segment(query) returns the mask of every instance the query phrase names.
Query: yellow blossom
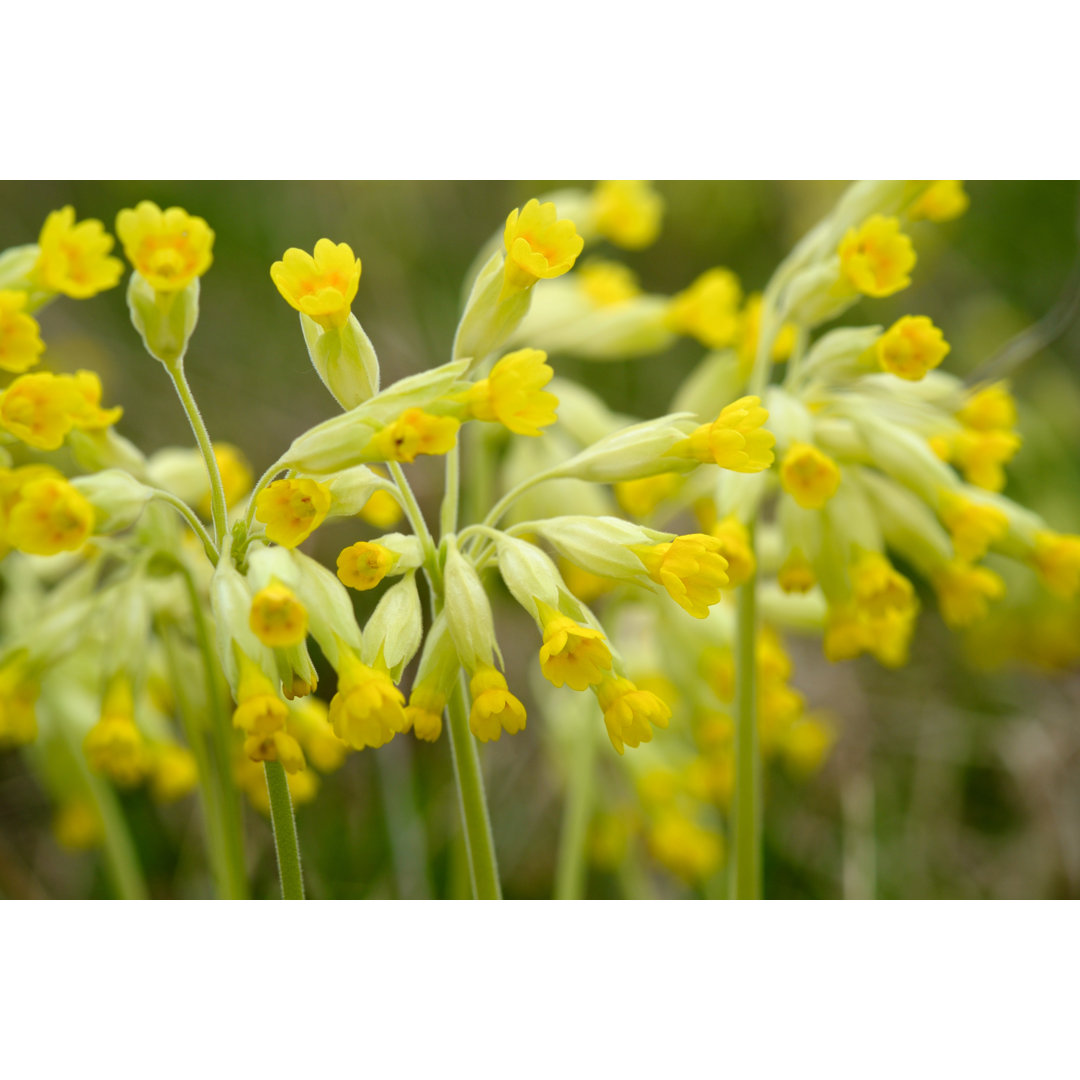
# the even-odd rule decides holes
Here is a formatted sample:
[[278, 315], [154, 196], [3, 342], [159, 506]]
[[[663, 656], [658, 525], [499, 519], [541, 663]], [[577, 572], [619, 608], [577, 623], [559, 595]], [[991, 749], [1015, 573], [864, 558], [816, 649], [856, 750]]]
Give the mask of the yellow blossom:
[[717, 267], [704, 272], [689, 287], [672, 298], [666, 316], [667, 327], [678, 333], [693, 336], [709, 349], [727, 348], [735, 343], [740, 327], [739, 308], [742, 292], [739, 280], [733, 272], [725, 268]]
[[117, 217], [116, 230], [129, 261], [153, 290], [163, 293], [174, 293], [182, 290], [195, 279], [206, 273], [212, 262], [213, 232], [201, 217], [193, 216], [177, 206], [163, 211], [154, 202], [143, 200], [133, 209], [121, 210]]
[[418, 739], [429, 742], [434, 742], [439, 738], [442, 728], [442, 715], [446, 705], [446, 695], [436, 686], [420, 682], [413, 688], [405, 712], [407, 723]]
[[301, 773], [307, 766], [300, 743], [286, 731], [279, 730], [265, 735], [249, 735], [244, 742], [244, 752], [254, 762], [279, 761], [288, 774]]
[[842, 273], [849, 283], [858, 291], [872, 297], [886, 297], [910, 285], [910, 272], [916, 263], [916, 255], [910, 239], [901, 231], [897, 218], [874, 215], [857, 228], [850, 228], [838, 247]]
[[142, 781], [151, 765], [147, 746], [134, 721], [134, 704], [130, 677], [118, 672], [110, 680], [103, 700], [101, 716], [97, 723], [86, 735], [83, 745], [87, 759], [92, 769], [107, 776], [119, 785], [132, 787]]
[[37, 680], [31, 677], [26, 666], [24, 656], [18, 654], [0, 667], [0, 748], [29, 744], [37, 737], [37, 725], [35, 706], [41, 689]]
[[987, 614], [989, 601], [1001, 597], [1004, 592], [1004, 583], [999, 576], [986, 568], [974, 566], [958, 559], [942, 565], [931, 577], [936, 591], [944, 620], [949, 626], [954, 628], [966, 626]]
[[677, 810], [663, 814], [648, 830], [648, 844], [650, 852], [664, 867], [689, 884], [700, 884], [713, 875], [723, 863], [724, 853], [720, 837], [704, 828]]
[[555, 278], [569, 271], [584, 247], [584, 241], [578, 234], [572, 220], [559, 220], [555, 203], [541, 204], [535, 199], [530, 199], [521, 210], [515, 209], [509, 214], [504, 231], [505, 255], [503, 297], [528, 289], [538, 280]]
[[719, 553], [727, 562], [728, 587], [733, 587], [743, 584], [753, 575], [756, 567], [756, 560], [749, 541], [749, 534], [745, 526], [732, 514], [710, 529], [710, 535], [719, 542]]
[[681, 486], [683, 478], [674, 473], [660, 473], [655, 475], [634, 480], [619, 482], [614, 485], [614, 494], [619, 504], [626, 513], [636, 518], [647, 518], [663, 500], [674, 495]]
[[242, 652], [237, 652], [240, 674], [236, 695], [237, 705], [232, 718], [233, 725], [247, 735], [263, 736], [284, 729], [288, 713], [288, 707], [280, 698], [276, 688], [265, 675], [259, 666]]
[[19, 490], [17, 499], [9, 512], [7, 522], [7, 543], [28, 554], [51, 555], [80, 548], [89, 536], [94, 525], [94, 510], [88, 500], [66, 480], [57, 475], [45, 475], [23, 484]]
[[626, 249], [639, 250], [651, 245], [659, 234], [664, 205], [662, 197], [646, 180], [606, 180], [598, 183], [592, 194], [591, 208], [593, 225], [599, 234], [613, 243]]
[[198, 773], [194, 755], [186, 748], [174, 743], [168, 742], [152, 745], [150, 752], [150, 788], [152, 796], [157, 802], [171, 802], [181, 798], [190, 793], [198, 783]]
[[286, 729], [300, 742], [307, 759], [314, 767], [325, 773], [336, 771], [343, 763], [349, 748], [334, 732], [329, 720], [328, 706], [320, 699], [313, 697], [307, 697], [290, 703]]
[[406, 730], [408, 725], [404, 710], [404, 697], [385, 671], [365, 665], [348, 648], [343, 648], [339, 671], [338, 690], [331, 702], [329, 717], [336, 735], [357, 751], [369, 747], [377, 748], [388, 742], [397, 734]]
[[276, 648], [287, 648], [301, 643], [306, 637], [308, 625], [308, 613], [292, 589], [276, 581], [258, 591], [253, 598], [249, 620], [251, 630], [264, 645]]
[[978, 431], [1008, 431], [1015, 427], [1017, 419], [1016, 403], [1005, 380], [989, 385], [971, 394], [956, 414], [957, 419], [966, 427]]
[[824, 717], [811, 714], [804, 717], [791, 725], [784, 734], [780, 751], [787, 767], [798, 776], [809, 776], [820, 769], [836, 740], [837, 735], [834, 727]]
[[906, 611], [912, 609], [916, 603], [913, 586], [909, 580], [893, 568], [886, 556], [876, 552], [867, 552], [860, 557], [852, 568], [851, 573], [856, 605], [860, 611], [872, 619], [882, 617], [891, 611]]
[[942, 495], [941, 510], [941, 519], [952, 536], [955, 552], [958, 558], [967, 562], [974, 562], [983, 557], [992, 543], [1006, 535], [1009, 526], [1007, 514], [998, 507], [985, 504], [952, 492], [947, 492]]
[[1033, 561], [1035, 567], [1047, 587], [1056, 594], [1071, 599], [1080, 589], [1080, 536], [1056, 533], [1051, 531], [1043, 531], [1036, 534]]
[[337, 575], [344, 584], [359, 591], [370, 590], [380, 583], [401, 556], [378, 543], [360, 541], [341, 551], [337, 560]]
[[23, 310], [28, 302], [26, 292], [10, 290], [0, 290], [0, 370], [17, 374], [23, 373], [37, 364], [44, 347], [37, 321]]
[[[221, 476], [226, 505], [231, 508], [239, 502], [250, 492], [254, 478], [251, 467], [242, 451], [234, 445], [218, 441], [213, 447], [214, 456]], [[207, 516], [210, 516], [210, 497], [208, 492], [203, 501], [202, 508]]]
[[[244, 754], [239, 754], [234, 761], [234, 771], [238, 787], [244, 792], [250, 803], [257, 811], [266, 816], [270, 816], [270, 805], [264, 767]], [[319, 781], [317, 774], [313, 770], [305, 769], [292, 773], [285, 773], [291, 800], [294, 808], [312, 801], [318, 791]]]
[[840, 469], [831, 458], [811, 444], [794, 442], [786, 453], [780, 467], [780, 479], [783, 490], [789, 494], [798, 505], [806, 509], [821, 509], [836, 494], [841, 477]]
[[619, 677], [604, 677], [595, 688], [597, 699], [603, 712], [605, 727], [615, 750], [622, 756], [626, 745], [634, 748], [652, 739], [652, 725], [665, 729], [671, 716], [671, 709], [654, 692], [640, 689], [628, 679]]
[[447, 453], [455, 444], [460, 421], [453, 417], [432, 415], [419, 408], [412, 408], [407, 410], [396, 420], [382, 429], [370, 442], [371, 450], [383, 461], [412, 462], [419, 455], [439, 455]]
[[706, 463], [714, 463], [729, 470], [746, 473], [757, 473], [769, 468], [775, 458], [772, 449], [775, 443], [774, 435], [762, 427], [769, 417], [758, 396], [745, 396], [726, 406], [712, 423], [699, 426], [686, 440], [675, 445], [670, 452], [675, 456], [686, 457]]
[[309, 316], [326, 329], [341, 328], [348, 321], [352, 303], [357, 293], [361, 272], [361, 262], [347, 243], [336, 244], [324, 237], [315, 244], [313, 256], [298, 248], [287, 249], [282, 260], [273, 264], [270, 271], [271, 278], [285, 300], [298, 311]]
[[71, 851], [85, 851], [100, 846], [104, 838], [104, 827], [99, 813], [91, 800], [83, 798], [74, 798], [63, 801], [57, 810], [52, 823], [53, 833], [59, 845]]
[[637, 277], [630, 269], [623, 264], [607, 260], [589, 259], [577, 272], [577, 284], [589, 301], [597, 307], [610, 307], [619, 305], [640, 295], [641, 291]]
[[853, 604], [834, 605], [830, 608], [826, 622], [823, 645], [826, 658], [832, 662], [853, 658], [864, 651], [872, 653], [881, 663], [889, 667], [898, 667], [906, 663], [908, 647], [918, 606], [913, 602], [908, 608], [887, 610], [880, 618], [873, 618]]
[[637, 546], [633, 549], [651, 579], [664, 587], [673, 600], [695, 618], [705, 618], [708, 614], [708, 608], [720, 600], [722, 588], [729, 584], [727, 559], [721, 554], [723, 545], [717, 538], [703, 534], [690, 534], [676, 537], [672, 542], [648, 546]]
[[914, 221], [923, 219], [938, 223], [950, 221], [962, 215], [967, 209], [970, 203], [970, 199], [963, 187], [963, 182], [956, 180], [939, 180], [930, 185], [908, 210], [909, 217]]
[[789, 593], [806, 593], [816, 585], [816, 576], [810, 563], [802, 552], [797, 549], [793, 549], [777, 572], [777, 582], [783, 591]]
[[555, 423], [558, 397], [541, 389], [553, 378], [554, 372], [547, 362], [547, 354], [541, 350], [525, 348], [504, 355], [494, 366], [489, 376], [475, 383], [464, 396], [468, 416], [479, 420], [499, 422], [516, 434], [539, 436], [542, 428]]
[[968, 483], [986, 490], [998, 492], [1004, 488], [1006, 479], [1003, 466], [1009, 462], [1020, 448], [1021, 440], [1014, 432], [1003, 430], [979, 430], [972, 428], [964, 428], [953, 436], [950, 445], [950, 459], [962, 472]]
[[[393, 527], [402, 517], [402, 508], [392, 494], [384, 490], [377, 490], [371, 496], [359, 512], [362, 519], [380, 530], [386, 531]], [[386, 474], [384, 470], [377, 466], [370, 466], [372, 472], [381, 477], [385, 478]]]
[[883, 370], [909, 381], [920, 381], [927, 372], [939, 366], [950, 350], [941, 330], [935, 326], [930, 319], [924, 316], [904, 316], [879, 338], [874, 348], [877, 361]]
[[602, 633], [593, 628], [582, 625], [541, 602], [537, 602], [543, 633], [543, 643], [539, 655], [543, 675], [556, 687], [567, 685], [580, 692], [601, 680], [612, 665], [611, 653]]
[[76, 223], [74, 207], [67, 206], [60, 210], [51, 212], [46, 219], [39, 237], [40, 253], [33, 272], [35, 282], [48, 292], [61, 293], [74, 299], [84, 299], [116, 286], [123, 272], [123, 262], [109, 254], [114, 246], [114, 239], [105, 231], [102, 221], [91, 219]]
[[266, 538], [285, 547], [294, 548], [308, 538], [326, 517], [331, 505], [331, 492], [326, 486], [313, 479], [277, 479], [260, 492], [256, 499], [255, 517], [266, 526]]
[[480, 663], [470, 680], [470, 691], [472, 699], [469, 720], [470, 731], [481, 742], [498, 741], [503, 730], [514, 735], [526, 727], [526, 711], [518, 698], [509, 691], [505, 678], [495, 667]]
[[18, 376], [0, 398], [0, 423], [9, 432], [36, 449], [49, 450], [58, 449], [73, 425], [73, 416], [81, 406], [81, 397], [73, 379], [48, 372], [39, 372]]
[[94, 371], [80, 370], [73, 376], [57, 376], [62, 379], [71, 379], [76, 393], [71, 414], [72, 426], [85, 430], [98, 430], [114, 425], [123, 414], [123, 409], [119, 405], [105, 410], [100, 406], [103, 390], [99, 376]]

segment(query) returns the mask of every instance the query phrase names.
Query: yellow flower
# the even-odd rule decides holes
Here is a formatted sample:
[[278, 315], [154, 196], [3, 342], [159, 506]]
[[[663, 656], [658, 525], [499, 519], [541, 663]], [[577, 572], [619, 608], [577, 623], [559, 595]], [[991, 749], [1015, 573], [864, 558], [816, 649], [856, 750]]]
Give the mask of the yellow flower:
[[434, 742], [439, 738], [442, 728], [442, 715], [446, 705], [446, 695], [439, 690], [437, 686], [421, 683], [413, 687], [405, 712], [407, 723], [418, 739], [429, 742]]
[[780, 467], [780, 479], [782, 488], [802, 507], [808, 509], [821, 509], [836, 494], [841, 478], [840, 469], [831, 458], [811, 444], [794, 442], [786, 453]]
[[568, 590], [578, 599], [587, 604], [613, 589], [617, 583], [611, 578], [593, 573], [561, 557], [558, 561], [558, 569]]
[[59, 845], [71, 851], [85, 851], [99, 846], [104, 838], [104, 827], [99, 814], [92, 801], [82, 798], [66, 799], [58, 808], [52, 823], [53, 833]]
[[634, 748], [652, 739], [652, 725], [665, 729], [671, 716], [671, 709], [658, 696], [650, 691], [640, 689], [628, 679], [617, 677], [604, 677], [595, 690], [598, 702], [603, 711], [605, 727], [615, 750], [622, 756], [626, 745]]
[[198, 783], [198, 773], [194, 755], [186, 748], [174, 743], [167, 742], [153, 745], [150, 750], [150, 785], [152, 797], [158, 802], [172, 802], [190, 793]]
[[979, 430], [972, 428], [964, 428], [952, 438], [950, 445], [951, 459], [963, 473], [966, 480], [972, 485], [991, 491], [1001, 491], [1005, 485], [1005, 474], [1003, 468], [1015, 455], [1021, 444], [1019, 436], [1008, 430]]
[[254, 762], [279, 761], [288, 774], [303, 772], [306, 767], [306, 761], [299, 743], [294, 737], [284, 730], [279, 730], [267, 735], [250, 735], [244, 741], [244, 752]]
[[569, 271], [584, 247], [584, 241], [578, 234], [572, 220], [558, 220], [556, 206], [552, 202], [541, 204], [535, 199], [530, 199], [521, 210], [515, 209], [508, 216], [504, 232], [505, 255], [503, 297], [528, 289], [538, 280], [555, 278]]
[[1036, 569], [1047, 587], [1056, 594], [1066, 598], [1074, 597], [1080, 588], [1080, 536], [1056, 533], [1051, 531], [1043, 531], [1036, 534], [1033, 561]]
[[6, 430], [31, 446], [43, 450], [58, 450], [73, 425], [73, 416], [82, 406], [81, 396], [72, 378], [56, 375], [50, 372], [39, 372], [18, 376], [0, 398], [0, 422]]
[[616, 483], [614, 487], [615, 498], [626, 513], [639, 518], [646, 518], [665, 499], [675, 494], [681, 486], [683, 478], [674, 473], [661, 473], [649, 477]]
[[45, 475], [23, 484], [19, 490], [18, 497], [8, 514], [7, 525], [7, 543], [28, 554], [51, 555], [80, 548], [89, 536], [94, 525], [94, 509], [84, 496], [62, 477]]
[[700, 884], [713, 875], [723, 864], [724, 852], [720, 837], [704, 828], [680, 812], [670, 811], [663, 814], [648, 830], [648, 844], [650, 852], [664, 867], [689, 884]]
[[39, 684], [28, 673], [23, 655], [17, 654], [14, 659], [9, 659], [0, 669], [0, 748], [4, 748], [28, 744], [36, 738], [37, 728], [35, 705], [40, 692]]
[[[760, 292], [748, 295], [740, 317], [737, 347], [739, 355], [740, 371], [745, 377], [756, 359], [760, 333], [762, 298]], [[794, 349], [798, 331], [793, 323], [786, 323], [781, 326], [774, 339], [771, 351], [771, 359], [776, 363], [786, 361]]]
[[123, 262], [109, 254], [114, 245], [114, 239], [106, 233], [102, 221], [89, 219], [76, 224], [74, 207], [67, 206], [60, 210], [51, 212], [46, 219], [39, 237], [40, 253], [33, 272], [34, 279], [45, 290], [78, 299], [88, 298], [117, 284], [123, 272]]
[[923, 219], [939, 223], [955, 219], [966, 211], [971, 201], [963, 187], [962, 181], [954, 180], [940, 180], [931, 184], [909, 209], [908, 214], [912, 221]]
[[851, 572], [856, 605], [859, 611], [872, 619], [882, 618], [892, 611], [902, 612], [913, 610], [917, 602], [911, 582], [894, 568], [885, 556], [876, 552], [867, 552], [862, 555], [852, 568]]
[[906, 663], [908, 647], [918, 606], [913, 603], [909, 608], [889, 610], [879, 618], [873, 618], [853, 604], [835, 605], [829, 608], [823, 644], [825, 657], [832, 662], [853, 658], [864, 651], [870, 652], [883, 664], [889, 667], [898, 667]]
[[267, 538], [283, 547], [294, 548], [307, 539], [324, 520], [331, 506], [331, 493], [326, 486], [313, 479], [277, 479], [260, 492], [256, 499], [255, 517], [265, 525]]
[[1008, 518], [1004, 511], [994, 506], [980, 503], [958, 494], [947, 492], [942, 496], [941, 519], [952, 536], [955, 552], [958, 558], [967, 562], [974, 562], [983, 557], [991, 544], [1005, 535], [1008, 530]]
[[454, 417], [432, 415], [419, 408], [412, 408], [407, 410], [396, 420], [384, 428], [371, 440], [370, 448], [383, 461], [412, 462], [419, 455], [438, 455], [446, 453], [454, 446], [460, 422]]
[[801, 777], [810, 776], [820, 769], [836, 740], [837, 734], [834, 727], [822, 717], [809, 715], [792, 724], [784, 733], [780, 749], [784, 762], [792, 772]]
[[172, 293], [181, 291], [195, 279], [206, 273], [212, 262], [212, 248], [215, 235], [203, 218], [190, 215], [178, 206], [162, 211], [154, 202], [143, 200], [133, 209], [121, 210], [117, 217], [116, 230], [129, 260], [145, 281], [157, 292]]
[[292, 589], [279, 582], [274, 582], [255, 593], [252, 602], [249, 620], [251, 630], [262, 643], [273, 648], [287, 648], [301, 643], [307, 635], [308, 621], [307, 611]]
[[388, 742], [398, 733], [404, 732], [408, 725], [404, 710], [404, 697], [386, 672], [364, 665], [348, 648], [343, 648], [340, 664], [338, 690], [331, 702], [329, 717], [336, 734], [352, 748], [359, 750], [369, 746], [376, 748]]
[[756, 566], [756, 560], [749, 542], [749, 534], [745, 526], [732, 514], [709, 530], [711, 534], [719, 543], [719, 553], [726, 561], [727, 585], [733, 587], [745, 583], [754, 573]]
[[899, 377], [911, 381], [917, 381], [923, 378], [927, 372], [939, 366], [951, 349], [940, 330], [926, 316], [904, 316], [879, 338], [875, 346], [875, 354], [882, 369]]
[[308, 697], [290, 703], [287, 724], [287, 729], [300, 743], [307, 758], [314, 767], [325, 773], [335, 771], [343, 764], [349, 748], [334, 732], [329, 720], [328, 706], [318, 698]]
[[768, 468], [774, 460], [772, 448], [776, 442], [773, 434], [761, 427], [769, 417], [758, 396], [746, 396], [726, 406], [712, 423], [699, 426], [687, 439], [671, 449], [673, 455], [716, 464], [733, 471], [748, 473], [756, 473]]
[[988, 610], [988, 601], [999, 598], [1005, 591], [1004, 583], [999, 576], [986, 568], [972, 566], [961, 560], [954, 560], [941, 566], [931, 577], [936, 591], [944, 620], [951, 628], [963, 627], [985, 616]]
[[721, 553], [723, 545], [717, 538], [703, 534], [690, 534], [676, 537], [672, 542], [648, 546], [637, 546], [632, 549], [641, 561], [651, 579], [664, 587], [673, 600], [695, 618], [705, 618], [708, 614], [708, 608], [720, 600], [722, 588], [729, 584], [727, 561]]
[[103, 409], [100, 404], [103, 390], [99, 376], [94, 371], [80, 370], [73, 376], [57, 376], [62, 379], [70, 379], [76, 393], [71, 414], [72, 425], [84, 430], [98, 430], [114, 425], [124, 413], [122, 407], [116, 406], [109, 409]]
[[735, 343], [740, 327], [739, 310], [742, 294], [739, 278], [727, 268], [717, 267], [704, 272], [689, 287], [672, 298], [665, 319], [668, 328], [678, 333], [693, 336], [709, 349], [725, 348]]
[[357, 293], [361, 272], [361, 262], [347, 243], [335, 244], [324, 237], [316, 243], [313, 256], [298, 248], [287, 249], [282, 260], [273, 264], [270, 271], [271, 278], [285, 300], [298, 311], [309, 316], [326, 329], [341, 328], [348, 321], [352, 303]]
[[149, 768], [150, 760], [146, 743], [134, 722], [134, 705], [130, 678], [121, 672], [110, 678], [103, 701], [101, 717], [97, 723], [85, 736], [83, 747], [90, 766], [94, 771], [104, 774], [121, 786], [134, 786], [143, 780]]
[[857, 291], [872, 297], [886, 297], [910, 285], [910, 273], [916, 262], [916, 255], [910, 239], [901, 231], [897, 218], [874, 215], [857, 228], [850, 228], [838, 247], [842, 274]]
[[541, 428], [555, 423], [558, 397], [541, 389], [553, 378], [554, 372], [547, 362], [547, 354], [541, 350], [525, 348], [504, 355], [494, 366], [489, 376], [475, 383], [464, 396], [468, 416], [483, 421], [499, 422], [516, 434], [538, 436], [542, 434]]
[[595, 629], [581, 625], [542, 602], [537, 602], [543, 634], [543, 643], [539, 655], [543, 675], [557, 688], [567, 684], [574, 690], [583, 691], [590, 685], [600, 682], [612, 665], [611, 653], [602, 633]]
[[237, 703], [232, 720], [233, 726], [250, 736], [265, 736], [284, 729], [288, 713], [288, 707], [280, 698], [276, 689], [257, 664], [243, 653], [238, 651], [238, 660], [240, 672], [236, 696]]
[[20, 374], [37, 364], [44, 347], [37, 321], [23, 310], [27, 303], [27, 293], [19, 291], [0, 290], [0, 370]]
[[592, 221], [597, 233], [619, 246], [631, 250], [642, 249], [652, 244], [659, 234], [664, 207], [663, 199], [646, 180], [608, 180], [599, 182], [592, 193]]
[[619, 305], [640, 295], [641, 291], [637, 277], [630, 269], [622, 264], [608, 260], [590, 259], [580, 269], [577, 274], [577, 284], [589, 301], [597, 307], [609, 307]]
[[965, 427], [984, 432], [995, 431], [1008, 431], [1015, 427], [1017, 419], [1016, 403], [1005, 380], [989, 385], [971, 394], [956, 414], [957, 418]]
[[401, 556], [378, 543], [360, 541], [341, 551], [337, 560], [337, 575], [344, 584], [359, 591], [368, 591], [380, 583]]
[[503, 730], [510, 734], [516, 734], [526, 727], [526, 712], [520, 700], [510, 693], [504, 676], [495, 668], [486, 664], [480, 664], [472, 676], [470, 683], [472, 702], [469, 719], [470, 730], [477, 739], [483, 742], [498, 741]]
[[797, 549], [793, 549], [777, 572], [777, 581], [782, 591], [790, 593], [806, 593], [816, 585], [816, 576], [811, 565], [802, 552]]
[[[384, 531], [388, 530], [402, 518], [402, 510], [398, 502], [387, 490], [377, 490], [368, 500], [360, 511], [360, 518], [377, 528]], [[371, 471], [382, 478], [386, 476], [385, 471], [377, 466], [371, 466]]]

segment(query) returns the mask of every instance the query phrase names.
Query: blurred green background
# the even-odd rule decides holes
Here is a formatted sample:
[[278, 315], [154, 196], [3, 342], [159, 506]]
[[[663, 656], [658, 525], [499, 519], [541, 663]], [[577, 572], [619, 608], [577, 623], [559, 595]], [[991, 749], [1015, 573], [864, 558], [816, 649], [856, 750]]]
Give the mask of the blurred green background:
[[[974, 646], [947, 634], [929, 602], [921, 619], [908, 668], [887, 672], [868, 659], [830, 666], [815, 642], [795, 642], [796, 683], [813, 705], [833, 712], [841, 735], [822, 773], [798, 785], [769, 775], [765, 892], [771, 896], [993, 897], [1080, 896], [1080, 682], [1069, 656], [1054, 674], [1012, 665], [988, 672]], [[322, 236], [350, 243], [364, 263], [354, 311], [378, 349], [385, 383], [448, 359], [464, 274], [478, 250], [515, 205], [576, 181], [333, 183], [185, 183], [125, 182], [0, 183], [0, 249], [35, 240], [47, 212], [67, 204], [112, 228], [117, 211], [146, 198], [203, 216], [216, 231], [214, 265], [202, 283], [201, 316], [186, 368], [213, 437], [240, 445], [259, 474], [294, 436], [337, 409], [311, 369], [292, 309], [277, 295], [268, 268], [290, 245], [308, 249]], [[895, 297], [858, 306], [845, 321], [886, 323], [910, 311], [930, 316], [954, 347], [945, 367], [963, 375], [1055, 304], [1077, 255], [1077, 184], [970, 182], [971, 210], [954, 223], [921, 231], [913, 287]], [[464, 896], [447, 739], [430, 746], [402, 737], [380, 751], [352, 755], [297, 817], [311, 896]], [[829, 208], [844, 184], [830, 182], [660, 182], [668, 207], [660, 241], [641, 253], [619, 253], [650, 291], [674, 293], [711, 265], [734, 268], [748, 290], [761, 288], [790, 245]], [[41, 316], [47, 364], [56, 371], [91, 366], [102, 374], [106, 403], [125, 406], [120, 431], [147, 451], [190, 441], [189, 431], [160, 367], [141, 351], [119, 287], [88, 302], [54, 304]], [[1013, 377], [1025, 446], [1011, 468], [1009, 494], [1044, 513], [1060, 531], [1080, 531], [1080, 328], [1075, 326]], [[549, 896], [562, 807], [560, 777], [547, 758], [539, 720], [521, 735], [487, 747], [484, 756], [497, 846], [507, 896]], [[51, 806], [12, 752], [0, 755], [0, 892], [6, 895], [108, 896], [98, 857], [61, 851], [50, 833]], [[194, 798], [163, 809], [136, 793], [123, 798], [154, 895], [202, 896], [209, 888]], [[558, 373], [582, 380], [620, 411], [657, 415], [703, 354], [685, 339], [666, 356], [601, 366], [559, 357]], [[249, 810], [248, 826], [255, 895], [273, 895], [277, 884], [267, 824]], [[338, 525], [320, 530], [307, 549], [329, 565], [342, 545], [372, 532]], [[654, 896], [694, 895], [654, 866], [644, 882]], [[417, 466], [418, 488], [431, 511], [442, 474]], [[614, 882], [594, 874], [592, 895], [619, 895]], [[509, 646], [524, 662], [534, 647], [530, 636]]]

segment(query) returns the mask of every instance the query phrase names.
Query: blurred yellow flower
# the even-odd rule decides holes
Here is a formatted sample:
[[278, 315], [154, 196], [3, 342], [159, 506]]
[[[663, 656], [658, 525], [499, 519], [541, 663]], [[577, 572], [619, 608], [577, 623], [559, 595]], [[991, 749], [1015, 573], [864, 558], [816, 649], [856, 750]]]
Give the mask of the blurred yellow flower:
[[123, 262], [109, 254], [114, 246], [114, 238], [105, 232], [102, 221], [89, 219], [76, 224], [74, 207], [67, 206], [48, 215], [39, 237], [40, 254], [33, 270], [34, 279], [43, 289], [77, 299], [88, 298], [117, 285], [123, 272]]
[[10, 290], [0, 290], [0, 370], [17, 374], [25, 372], [39, 362], [40, 355], [44, 350], [37, 321], [24, 311], [28, 298], [25, 292]]
[[640, 180], [607, 180], [597, 183], [592, 195], [592, 222], [598, 233], [613, 243], [626, 249], [639, 250], [651, 245], [659, 234], [664, 205], [663, 199], [649, 182]]
[[873, 215], [857, 229], [853, 228], [846, 233], [838, 248], [842, 273], [849, 283], [858, 291], [872, 297], [886, 297], [910, 285], [910, 273], [916, 262], [916, 255], [911, 241], [901, 230], [899, 221], [895, 218]]

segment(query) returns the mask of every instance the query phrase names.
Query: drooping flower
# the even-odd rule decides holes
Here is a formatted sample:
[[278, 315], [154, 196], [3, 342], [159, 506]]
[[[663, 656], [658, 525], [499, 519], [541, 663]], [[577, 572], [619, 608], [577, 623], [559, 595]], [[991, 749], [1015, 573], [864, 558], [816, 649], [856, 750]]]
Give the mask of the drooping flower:
[[410, 463], [419, 455], [439, 455], [447, 453], [455, 444], [460, 422], [452, 416], [436, 416], [418, 408], [412, 408], [407, 410], [396, 420], [386, 426], [371, 439], [370, 448], [381, 460]]
[[477, 382], [464, 396], [468, 415], [478, 420], [499, 422], [516, 434], [540, 436], [543, 428], [555, 422], [558, 397], [542, 389], [555, 375], [547, 361], [547, 354], [541, 350], [525, 348], [506, 354], [496, 363], [488, 377]]
[[785, 455], [780, 468], [781, 487], [804, 509], [820, 509], [836, 494], [841, 478], [840, 469], [830, 457], [811, 444], [797, 442], [792, 444]]
[[687, 288], [673, 297], [668, 308], [665, 321], [669, 328], [675, 332], [693, 336], [709, 349], [728, 347], [734, 343], [740, 328], [739, 308], [742, 297], [742, 290], [737, 276], [729, 269], [717, 267], [704, 272]]
[[711, 605], [720, 601], [722, 588], [729, 584], [727, 559], [721, 554], [723, 545], [717, 538], [703, 534], [689, 534], [677, 537], [671, 542], [648, 546], [640, 546], [633, 549], [651, 579], [664, 587], [673, 600], [695, 618], [705, 618]]
[[615, 244], [626, 249], [637, 250], [650, 246], [659, 234], [664, 205], [662, 197], [646, 180], [607, 180], [597, 184], [592, 194], [591, 206], [593, 226], [601, 235]]
[[733, 471], [748, 473], [756, 473], [768, 468], [774, 460], [773, 448], [776, 437], [762, 426], [768, 418], [768, 412], [762, 407], [760, 397], [746, 396], [726, 406], [713, 423], [701, 425], [685, 440], [672, 447], [671, 454], [717, 465]]
[[526, 712], [520, 700], [509, 691], [505, 678], [496, 668], [487, 664], [479, 664], [469, 683], [472, 701], [469, 719], [470, 729], [475, 737], [482, 742], [498, 741], [503, 731], [513, 735], [526, 727]]
[[583, 625], [540, 602], [538, 606], [543, 635], [543, 643], [539, 655], [543, 675], [556, 687], [567, 685], [580, 692], [601, 680], [612, 665], [611, 653], [602, 633], [594, 628]]
[[604, 677], [595, 688], [597, 699], [604, 713], [604, 723], [613, 746], [621, 756], [626, 746], [634, 748], [652, 740], [652, 726], [666, 728], [672, 711], [658, 696], [650, 691], [640, 689], [628, 679], [619, 677]]
[[275, 581], [258, 591], [253, 598], [249, 620], [251, 629], [262, 643], [270, 647], [287, 648], [301, 643], [306, 637], [308, 625], [308, 612], [291, 588]]
[[917, 381], [923, 378], [927, 372], [939, 366], [950, 350], [941, 330], [935, 326], [930, 319], [924, 316], [904, 316], [882, 335], [874, 347], [875, 354], [881, 369], [909, 381]]
[[342, 550], [337, 558], [337, 575], [344, 584], [359, 591], [367, 591], [378, 585], [399, 559], [400, 555], [375, 542], [360, 541]]

